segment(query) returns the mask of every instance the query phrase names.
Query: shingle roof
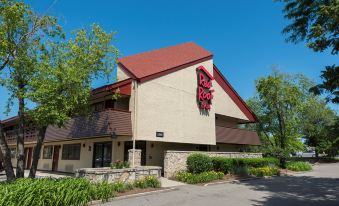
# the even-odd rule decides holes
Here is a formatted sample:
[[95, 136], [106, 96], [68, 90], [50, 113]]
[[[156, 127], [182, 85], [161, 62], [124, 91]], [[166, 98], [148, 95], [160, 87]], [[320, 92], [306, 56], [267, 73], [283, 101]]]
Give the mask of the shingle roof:
[[150, 79], [167, 74], [182, 68], [186, 67], [190, 64], [208, 60], [212, 58], [213, 54], [196, 44], [191, 42], [180, 44], [160, 49], [125, 57], [118, 59], [118, 62], [121, 67], [129, 73], [132, 77], [141, 81]]

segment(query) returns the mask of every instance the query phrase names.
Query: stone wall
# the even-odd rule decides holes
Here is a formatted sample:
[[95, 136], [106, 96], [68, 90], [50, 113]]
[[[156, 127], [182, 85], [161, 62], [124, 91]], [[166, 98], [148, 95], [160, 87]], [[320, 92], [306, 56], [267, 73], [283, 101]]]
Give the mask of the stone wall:
[[147, 176], [154, 176], [160, 178], [161, 176], [161, 172], [162, 168], [161, 167], [151, 166], [144, 166], [140, 167], [133, 168], [117, 169], [112, 169], [107, 167], [105, 168], [85, 168], [77, 169], [75, 172], [75, 176], [78, 177], [84, 177], [88, 179], [92, 182], [109, 181], [107, 182], [111, 183], [119, 181], [124, 182], [134, 181], [134, 180], [143, 178]]
[[[139, 149], [135, 149], [135, 153], [134, 156], [135, 154], [134, 161], [134, 167], [138, 167], [141, 166], [141, 152], [143, 152]], [[132, 165], [133, 167], [133, 149], [129, 149], [128, 152], [128, 161], [131, 167]]]
[[[177, 172], [182, 171], [187, 169], [186, 165], [186, 161], [188, 156], [193, 153], [197, 153], [197, 151], [165, 151], [164, 156], [164, 177], [169, 178], [174, 176]], [[211, 157], [216, 157], [216, 156], [232, 158], [255, 158], [262, 157], [262, 153], [253, 153], [233, 152], [198, 152], [206, 154]]]

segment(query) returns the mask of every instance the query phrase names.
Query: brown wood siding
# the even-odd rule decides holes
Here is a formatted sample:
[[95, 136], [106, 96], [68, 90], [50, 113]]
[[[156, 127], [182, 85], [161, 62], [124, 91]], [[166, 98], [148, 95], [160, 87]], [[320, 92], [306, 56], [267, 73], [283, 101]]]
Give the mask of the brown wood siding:
[[243, 129], [233, 128], [226, 127], [216, 126], [216, 142], [219, 143], [239, 144], [246, 145], [259, 145], [261, 144], [260, 139], [257, 133], [258, 132]]
[[106, 136], [110, 136], [114, 130], [117, 136], [132, 136], [131, 113], [126, 111], [113, 110], [109, 109], [103, 111], [94, 113], [92, 116], [87, 118], [81, 117], [71, 119], [64, 127], [60, 128], [53, 126], [49, 126], [46, 132], [45, 142], [65, 140], [70, 140], [93, 137]]

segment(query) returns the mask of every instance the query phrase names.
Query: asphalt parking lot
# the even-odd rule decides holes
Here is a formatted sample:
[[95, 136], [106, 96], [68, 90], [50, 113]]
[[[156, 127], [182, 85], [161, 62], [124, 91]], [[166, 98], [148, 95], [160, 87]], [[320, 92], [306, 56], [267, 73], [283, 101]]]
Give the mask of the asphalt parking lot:
[[285, 205], [294, 206], [299, 205], [303, 206], [322, 205], [339, 205], [339, 163], [325, 164], [315, 165], [312, 171], [291, 176], [274, 177], [267, 179], [260, 179], [245, 181], [238, 183], [228, 183], [206, 186], [187, 185], [178, 187], [177, 190], [161, 193], [157, 193], [149, 195], [113, 201], [102, 205], [109, 206], [118, 206], [136, 205], [140, 206], [144, 205], [151, 206], [186, 206], [190, 205], [199, 206], [212, 206], [216, 205], [221, 206], [227, 205], [234, 206], [256, 205], [281, 206]]

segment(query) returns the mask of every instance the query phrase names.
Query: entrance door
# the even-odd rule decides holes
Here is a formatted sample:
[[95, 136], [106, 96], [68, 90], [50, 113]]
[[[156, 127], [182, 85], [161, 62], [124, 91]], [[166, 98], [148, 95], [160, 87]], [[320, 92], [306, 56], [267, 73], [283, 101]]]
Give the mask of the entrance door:
[[111, 163], [112, 151], [112, 142], [96, 142], [98, 143], [94, 143], [93, 160], [93, 167], [109, 167]]
[[30, 169], [32, 161], [33, 148], [31, 146], [30, 148], [25, 148], [24, 150], [25, 156], [25, 160], [26, 166], [25, 164], [25, 169]]
[[55, 145], [57, 146], [54, 146], [53, 152], [52, 167], [52, 171], [57, 171], [58, 167], [59, 154], [61, 146], [59, 145]]
[[[141, 164], [142, 166], [146, 165], [146, 141], [136, 141], [136, 145], [135, 147], [136, 149], [140, 149], [141, 151]], [[133, 142], [131, 141], [126, 141], [124, 145], [124, 161], [128, 161], [128, 151], [129, 149], [133, 149]]]

